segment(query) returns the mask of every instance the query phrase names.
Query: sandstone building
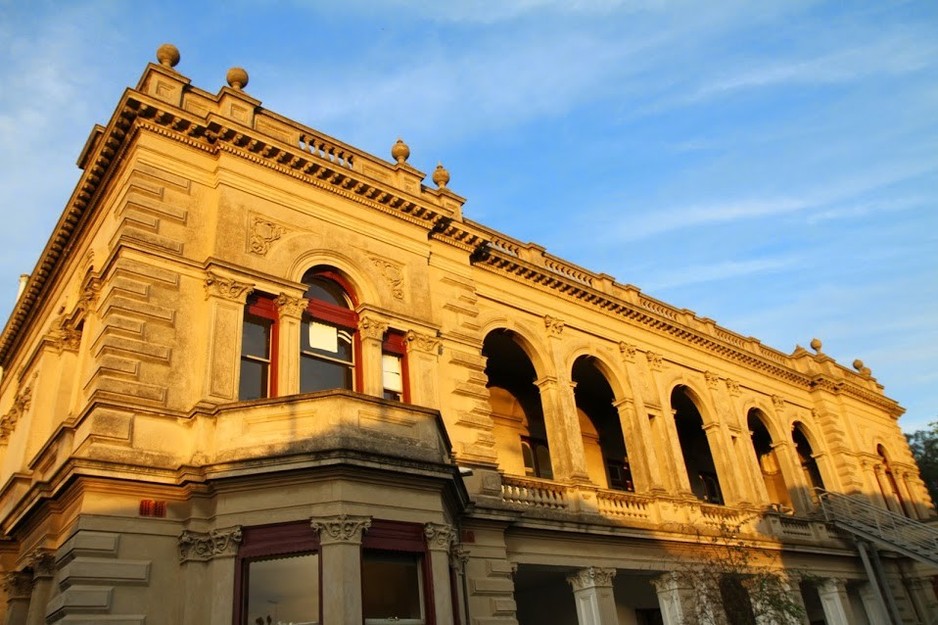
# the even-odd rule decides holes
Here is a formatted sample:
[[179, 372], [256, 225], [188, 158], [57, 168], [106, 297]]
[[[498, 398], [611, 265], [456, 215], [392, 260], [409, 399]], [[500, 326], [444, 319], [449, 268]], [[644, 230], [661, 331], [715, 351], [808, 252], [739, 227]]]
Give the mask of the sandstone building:
[[[107, 125], [95, 127], [79, 158], [82, 176], [0, 336], [0, 571], [4, 573], [5, 624], [61, 623], [254, 625], [268, 623], [647, 625], [689, 623], [935, 623], [936, 537], [925, 523], [935, 512], [896, 421], [902, 411], [859, 361], [847, 369], [824, 354], [819, 341], [788, 355], [561, 259], [467, 219], [442, 166], [433, 171], [431, 186], [408, 162], [409, 148], [399, 140], [387, 162], [267, 110], [245, 90], [248, 74], [235, 68], [218, 94], [199, 89], [175, 69], [179, 52], [164, 45], [135, 88], [126, 90]], [[769, 618], [762, 574], [778, 582], [799, 610]]]

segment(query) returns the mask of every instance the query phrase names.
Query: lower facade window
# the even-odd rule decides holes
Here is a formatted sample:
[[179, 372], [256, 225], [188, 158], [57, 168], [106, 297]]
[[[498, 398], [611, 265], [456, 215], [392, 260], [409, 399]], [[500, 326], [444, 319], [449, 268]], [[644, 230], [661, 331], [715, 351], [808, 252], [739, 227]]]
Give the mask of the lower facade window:
[[245, 308], [243, 320], [239, 391], [239, 399], [248, 400], [276, 396], [275, 358], [277, 338], [277, 310], [272, 297], [261, 295], [251, 295]]
[[362, 603], [365, 625], [383, 625], [393, 623], [399, 625], [425, 625], [422, 565], [422, 558], [419, 554], [371, 550], [363, 553], [362, 570], [363, 596]]
[[321, 621], [321, 602], [320, 563], [318, 538], [308, 522], [302, 522], [245, 528], [237, 559], [239, 575], [236, 579], [235, 604], [235, 622], [241, 625], [319, 625]]

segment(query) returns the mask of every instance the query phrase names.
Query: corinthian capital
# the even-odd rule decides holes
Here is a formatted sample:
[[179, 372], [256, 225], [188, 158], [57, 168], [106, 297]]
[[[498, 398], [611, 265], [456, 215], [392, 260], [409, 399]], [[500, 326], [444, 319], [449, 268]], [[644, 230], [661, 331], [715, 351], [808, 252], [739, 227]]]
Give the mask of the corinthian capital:
[[178, 545], [180, 562], [195, 561], [207, 561], [220, 556], [234, 556], [242, 539], [241, 526], [214, 529], [206, 533], [184, 530], [179, 539]]
[[574, 574], [566, 578], [576, 592], [577, 591], [597, 587], [610, 587], [616, 574], [616, 569], [607, 569], [595, 567], [589, 567], [578, 571]]
[[387, 322], [374, 316], [363, 316], [359, 322], [359, 330], [363, 338], [377, 340], [382, 340], [389, 326]]
[[311, 527], [319, 533], [321, 544], [349, 543], [360, 544], [364, 532], [371, 526], [371, 517], [346, 515], [336, 515], [338, 516], [311, 518]]
[[239, 302], [243, 304], [246, 300], [247, 296], [253, 289], [252, 285], [233, 280], [208, 271], [204, 283], [207, 298], [212, 296]]

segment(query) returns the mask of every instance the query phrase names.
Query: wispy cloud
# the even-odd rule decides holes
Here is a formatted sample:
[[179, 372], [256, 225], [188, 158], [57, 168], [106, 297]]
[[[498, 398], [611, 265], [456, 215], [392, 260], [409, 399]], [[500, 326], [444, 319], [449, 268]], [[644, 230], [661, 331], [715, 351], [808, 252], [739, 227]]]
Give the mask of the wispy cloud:
[[750, 258], [742, 260], [730, 260], [707, 265], [694, 265], [675, 270], [658, 272], [650, 282], [643, 285], [648, 291], [662, 291], [675, 288], [754, 276], [793, 270], [803, 265], [803, 259], [797, 256], [791, 255], [779, 257]]

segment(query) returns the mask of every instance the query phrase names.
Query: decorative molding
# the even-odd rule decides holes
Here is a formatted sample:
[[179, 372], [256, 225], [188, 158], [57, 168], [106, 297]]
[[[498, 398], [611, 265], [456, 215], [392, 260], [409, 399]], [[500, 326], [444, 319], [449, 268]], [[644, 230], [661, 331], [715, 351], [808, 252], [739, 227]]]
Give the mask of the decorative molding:
[[26, 570], [7, 572], [3, 577], [2, 585], [7, 597], [7, 601], [18, 599], [29, 599], [31, 595], [34, 582], [32, 573]]
[[383, 340], [385, 334], [389, 326], [388, 322], [373, 316], [362, 316], [359, 322], [359, 331], [364, 339]]
[[369, 256], [371, 262], [379, 271], [391, 290], [392, 296], [398, 300], [403, 300], [405, 296], [403, 267], [398, 264], [376, 256]]
[[236, 281], [232, 279], [220, 276], [208, 270], [204, 283], [206, 291], [206, 297], [212, 296], [242, 303], [245, 303], [248, 294], [253, 290], [253, 286], [249, 284]]
[[786, 404], [785, 400], [781, 397], [777, 395], [772, 395], [771, 398], [776, 412], [780, 414], [784, 412]]
[[237, 555], [238, 546], [242, 540], [242, 533], [240, 525], [227, 528], [222, 528], [211, 530], [207, 533], [184, 530], [179, 539], [179, 559], [180, 563], [191, 561], [208, 561], [216, 557], [231, 556]]
[[360, 544], [364, 533], [371, 525], [371, 517], [344, 515], [315, 518], [311, 519], [311, 527], [319, 533], [321, 544], [349, 543]]
[[80, 330], [75, 327], [73, 321], [62, 315], [59, 319], [56, 327], [47, 334], [46, 338], [53, 348], [59, 351], [78, 351], [82, 334]]
[[32, 387], [26, 387], [19, 391], [15, 398], [10, 410], [0, 418], [0, 445], [4, 445], [8, 443], [10, 436], [15, 428], [18, 421], [28, 409], [31, 404]]
[[436, 337], [419, 333], [412, 331], [408, 331], [406, 335], [406, 341], [409, 350], [435, 355], [439, 355], [442, 345], [441, 341]]
[[286, 228], [281, 225], [258, 216], [254, 216], [251, 225], [249, 243], [248, 248], [251, 253], [262, 256], [266, 255], [270, 249], [273, 242], [279, 240], [286, 232]]
[[276, 303], [280, 317], [285, 317], [299, 319], [306, 310], [308, 305], [309, 300], [302, 298], [289, 296], [284, 293], [280, 293], [276, 299]]
[[663, 365], [662, 356], [654, 352], [648, 351], [646, 354], [646, 358], [650, 368], [653, 371], [659, 372], [663, 370]]
[[637, 349], [636, 346], [627, 343], [623, 341], [619, 343], [619, 349], [626, 361], [630, 363], [634, 363]]
[[571, 584], [575, 592], [597, 587], [599, 586], [610, 587], [616, 574], [616, 570], [596, 567], [589, 567], [578, 571], [574, 574], [567, 577], [567, 581]]
[[448, 524], [426, 523], [424, 527], [424, 532], [429, 550], [435, 550], [450, 551], [456, 542], [457, 535], [454, 527]]
[[564, 321], [546, 314], [544, 317], [544, 323], [550, 337], [560, 337], [562, 334], [565, 327], [565, 323]]
[[717, 390], [719, 385], [720, 380], [719, 376], [715, 374], [710, 371], [706, 371], [704, 374], [707, 385], [711, 390]]
[[457, 543], [453, 543], [450, 553], [450, 562], [452, 567], [456, 568], [460, 567], [468, 562], [470, 554], [470, 552], [463, 544]]
[[729, 378], [725, 378], [724, 382], [728, 391], [730, 395], [736, 397], [740, 395], [740, 388], [738, 382]]
[[94, 311], [102, 289], [102, 282], [99, 278], [89, 277], [84, 286], [77, 305], [78, 308], [86, 313], [90, 313]]

